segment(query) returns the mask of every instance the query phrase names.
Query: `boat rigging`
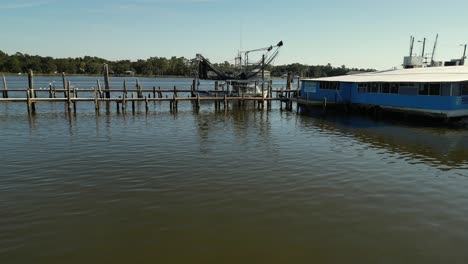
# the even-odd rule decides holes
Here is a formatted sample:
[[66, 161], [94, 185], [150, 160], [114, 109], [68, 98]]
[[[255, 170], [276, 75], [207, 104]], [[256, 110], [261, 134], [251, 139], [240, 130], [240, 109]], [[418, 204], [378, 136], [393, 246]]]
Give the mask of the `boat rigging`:
[[[271, 64], [277, 56], [281, 47], [283, 46], [283, 42], [281, 41], [276, 44], [268, 47], [244, 51], [240, 51], [236, 59], [236, 66], [237, 70], [233, 73], [222, 71], [201, 54], [197, 54], [196, 57], [198, 63], [197, 78], [202, 79], [209, 80], [207, 79], [218, 80], [248, 80], [254, 78], [259, 73], [265, 70], [265, 68]], [[260, 51], [266, 51], [262, 56], [261, 60], [255, 63], [249, 63], [248, 58], [249, 54], [253, 52], [258, 52]], [[242, 54], [244, 54], [244, 61], [242, 61]]]

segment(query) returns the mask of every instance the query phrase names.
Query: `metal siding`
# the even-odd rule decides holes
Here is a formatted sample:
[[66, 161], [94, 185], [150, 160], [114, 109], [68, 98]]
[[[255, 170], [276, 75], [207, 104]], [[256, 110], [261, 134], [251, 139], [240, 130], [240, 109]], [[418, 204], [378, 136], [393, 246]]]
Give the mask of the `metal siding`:
[[322, 101], [326, 98], [330, 102], [349, 102], [359, 104], [379, 105], [384, 106], [419, 109], [446, 110], [459, 110], [468, 109], [468, 96], [432, 96], [410, 95], [393, 94], [371, 93], [358, 93], [358, 83], [340, 83], [340, 90], [325, 90], [317, 89], [317, 93], [308, 93], [304, 92], [304, 81], [302, 81], [302, 98], [311, 100]]
[[445, 110], [452, 110], [454, 105], [454, 97], [438, 96], [421, 96], [411, 95], [389, 94], [360, 93], [362, 94], [357, 94], [354, 98], [353, 103], [367, 104], [376, 105], [398, 107], [407, 108], [422, 109]]

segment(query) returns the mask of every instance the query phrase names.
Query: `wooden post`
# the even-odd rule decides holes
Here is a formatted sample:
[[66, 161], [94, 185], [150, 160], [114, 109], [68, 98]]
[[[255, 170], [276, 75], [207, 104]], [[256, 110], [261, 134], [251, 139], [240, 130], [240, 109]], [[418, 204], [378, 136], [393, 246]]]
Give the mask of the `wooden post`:
[[156, 89], [154, 85], [153, 88], [153, 98], [156, 98]]
[[31, 114], [32, 109], [31, 108], [31, 100], [30, 95], [30, 91], [29, 88], [26, 92], [27, 102], [27, 109], [29, 114]]
[[176, 96], [177, 95], [173, 94], [173, 102], [172, 107], [175, 112], [177, 109], [177, 105]]
[[145, 97], [145, 107], [147, 113], [149, 110], [149, 104], [148, 97]]
[[135, 104], [134, 97], [135, 99], [135, 94], [136, 93], [132, 92], [132, 111], [134, 114], [135, 110]]
[[196, 96], [196, 105], [197, 111], [200, 107], [200, 98], [198, 93]]
[[126, 109], [127, 97], [127, 96], [126, 94], [123, 95], [122, 104], [122, 110], [125, 114]]
[[215, 102], [215, 109], [218, 109], [218, 84], [219, 86], [218, 81], [215, 81], [215, 99], [216, 97]]
[[49, 98], [53, 98], [52, 85], [52, 83], [49, 83]]
[[34, 87], [33, 72], [31, 69], [28, 74], [28, 78], [29, 94], [29, 100], [30, 108], [33, 114], [35, 111], [35, 103], [31, 101], [31, 98], [35, 98]]
[[283, 104], [283, 100], [282, 93], [281, 91], [280, 102], [279, 100], [280, 104], [280, 110], [282, 110]]
[[125, 97], [127, 94], [127, 92], [126, 81], [124, 78], [123, 85], [123, 89], [124, 91], [123, 90]]
[[158, 90], [158, 96], [159, 98], [163, 98], [162, 91], [161, 93], [161, 88], [159, 85], [158, 88], [159, 92]]
[[174, 88], [173, 92], [175, 97], [178, 97], [177, 90], [176, 86], [174, 86]]
[[[272, 80], [270, 80], [268, 84], [268, 96], [271, 100], [272, 96], [273, 98], [272, 93], [273, 93], [272, 90]], [[273, 101], [269, 100], [267, 102], [267, 108], [270, 109], [271, 109], [272, 102]]]
[[56, 98], [56, 90], [55, 81], [52, 85], [53, 91], [53, 98]]
[[69, 80], [67, 86], [67, 105], [69, 112], [71, 109], [71, 93], [70, 88], [71, 84]]
[[7, 87], [6, 78], [7, 77], [3, 76], [3, 98], [8, 98], [8, 94]]
[[137, 96], [139, 98], [143, 98], [143, 95], [141, 90], [141, 86], [139, 80], [140, 79], [136, 79]]
[[104, 74], [105, 88], [106, 92], [105, 95], [106, 98], [110, 98], [110, 87], [109, 72], [108, 65], [106, 64], [104, 64]]
[[99, 111], [99, 107], [98, 96], [98, 91], [96, 86], [94, 89], [94, 99], [95, 107], [95, 111]]
[[224, 108], [225, 110], [228, 105], [227, 99], [227, 95], [225, 93], [224, 96]]
[[[76, 112], [76, 100], [73, 100], [73, 110], [75, 114]], [[76, 87], [74, 88], [73, 89], [74, 98], [77, 98], [77, 88]]]
[[64, 98], [68, 97], [67, 96], [66, 92], [67, 90], [67, 83], [65, 75], [65, 72], [62, 72], [63, 89]]
[[193, 79], [191, 89], [191, 95], [192, 97], [196, 97], [196, 79]]
[[264, 85], [265, 82], [263, 80], [262, 85], [262, 90], [261, 95], [262, 97], [261, 108], [264, 109], [265, 98], [267, 95], [265, 94]]
[[[287, 77], [286, 90], [290, 90], [291, 88], [291, 81], [292, 77], [291, 74], [293, 73], [289, 72], [288, 73]], [[286, 96], [285, 97], [287, 100], [285, 104], [286, 106], [285, 105], [286, 110], [289, 110], [290, 103], [289, 98], [290, 100], [290, 92], [286, 92]]]
[[102, 99], [103, 98], [103, 94], [100, 82], [99, 78], [97, 81], [97, 85], [99, 93], [99, 97]]

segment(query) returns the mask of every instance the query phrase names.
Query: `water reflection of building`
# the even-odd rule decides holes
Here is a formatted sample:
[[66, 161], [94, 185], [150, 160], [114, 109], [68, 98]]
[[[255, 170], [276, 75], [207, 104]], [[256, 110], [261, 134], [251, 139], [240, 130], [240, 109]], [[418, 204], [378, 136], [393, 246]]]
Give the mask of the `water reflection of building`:
[[461, 168], [468, 169], [468, 134], [466, 129], [454, 129], [442, 127], [434, 128], [409, 126], [402, 124], [396, 124], [380, 122], [365, 118], [359, 117], [335, 117], [337, 116], [319, 120], [313, 124], [324, 130], [349, 136], [374, 148], [381, 149], [410, 158], [418, 159], [430, 164], [432, 166], [450, 169]]

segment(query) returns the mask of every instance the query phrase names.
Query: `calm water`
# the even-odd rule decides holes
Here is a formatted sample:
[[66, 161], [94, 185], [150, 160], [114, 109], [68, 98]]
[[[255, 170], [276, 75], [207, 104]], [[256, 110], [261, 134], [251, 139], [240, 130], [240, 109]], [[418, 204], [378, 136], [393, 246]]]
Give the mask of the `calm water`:
[[0, 140], [1, 146], [0, 193], [0, 263], [466, 263], [468, 259], [468, 129], [425, 128], [352, 117], [316, 118], [280, 111], [277, 104], [269, 111], [231, 109], [226, 112], [216, 112], [211, 104], [202, 105], [200, 113], [194, 113], [189, 103], [180, 104], [178, 114], [170, 114], [166, 104], [152, 103], [149, 114], [144, 113], [144, 104], [136, 114], [115, 112], [95, 114], [93, 104], [79, 103], [77, 115], [68, 115], [62, 103], [38, 103], [36, 116], [28, 117], [25, 104], [0, 104]]

